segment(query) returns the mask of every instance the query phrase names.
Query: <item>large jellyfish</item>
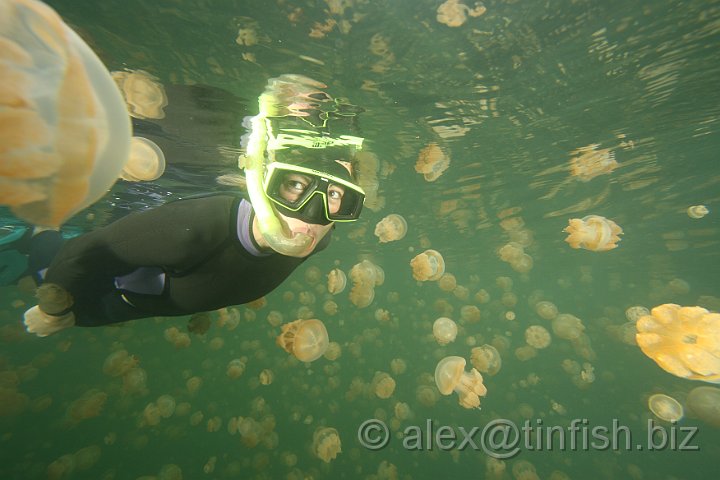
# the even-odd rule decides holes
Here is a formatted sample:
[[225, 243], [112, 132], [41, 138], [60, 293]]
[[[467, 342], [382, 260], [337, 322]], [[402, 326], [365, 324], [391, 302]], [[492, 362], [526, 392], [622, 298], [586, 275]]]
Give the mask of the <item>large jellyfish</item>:
[[464, 371], [466, 362], [462, 357], [454, 356], [449, 356], [442, 359], [437, 365], [435, 372], [435, 382], [441, 394], [446, 395], [450, 395], [454, 391], [459, 395], [459, 404], [465, 408], [479, 408], [480, 404], [479, 396], [485, 396], [488, 389], [484, 386], [482, 376], [474, 367], [469, 373]]
[[407, 222], [403, 217], [397, 214], [390, 214], [381, 220], [375, 227], [374, 233], [379, 239], [380, 244], [398, 240], [404, 238], [407, 232]]
[[642, 316], [636, 323], [637, 332], [636, 339], [642, 351], [666, 371], [679, 377], [715, 383], [720, 383], [720, 313], [711, 313], [701, 307], [684, 307], [674, 304], [665, 304], [653, 308], [650, 315]]
[[419, 281], [432, 281], [440, 279], [445, 271], [445, 265], [443, 257], [439, 252], [430, 249], [416, 256], [411, 260], [410, 264], [413, 271], [413, 277]]
[[450, 157], [446, 154], [442, 148], [435, 143], [431, 143], [420, 151], [415, 167], [416, 172], [423, 174], [425, 179], [429, 182], [437, 180], [449, 166], [450, 161]]
[[684, 414], [683, 407], [676, 399], [664, 394], [655, 394], [648, 398], [648, 406], [655, 416], [663, 420], [670, 422], [676, 422], [683, 418]]
[[581, 248], [593, 251], [606, 251], [616, 248], [617, 244], [620, 240], [619, 235], [623, 234], [623, 230], [613, 221], [601, 216], [593, 215], [589, 215], [579, 219], [570, 219], [569, 224], [563, 231], [567, 232], [569, 235], [565, 240], [571, 247], [576, 249]]
[[130, 152], [131, 125], [123, 99], [105, 67], [83, 40], [49, 7], [36, 0], [7, 0], [0, 3], [0, 70], [2, 77], [0, 88], [0, 205], [8, 205], [16, 216], [36, 225], [57, 228], [73, 215], [101, 198], [118, 178]]
[[290, 353], [303, 362], [311, 362], [321, 357], [327, 349], [329, 344], [329, 340], [327, 331], [324, 325], [320, 320], [314, 319], [307, 320], [299, 320], [283, 325], [281, 334], [276, 338], [276, 343], [285, 350]]

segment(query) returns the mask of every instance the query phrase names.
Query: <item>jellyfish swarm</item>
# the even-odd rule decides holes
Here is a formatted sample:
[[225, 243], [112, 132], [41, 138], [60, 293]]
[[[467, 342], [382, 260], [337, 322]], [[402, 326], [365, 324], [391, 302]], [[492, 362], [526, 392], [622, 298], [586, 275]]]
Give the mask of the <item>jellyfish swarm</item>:
[[701, 307], [684, 307], [674, 304], [665, 304], [653, 308], [650, 315], [642, 316], [637, 322], [636, 340], [643, 353], [654, 360], [664, 370], [679, 377], [713, 383], [720, 383], [720, 313], [711, 313]]
[[437, 180], [449, 166], [450, 160], [449, 156], [444, 152], [442, 148], [435, 143], [430, 143], [420, 151], [415, 167], [416, 172], [423, 174], [426, 181], [431, 182]]
[[683, 407], [676, 399], [664, 394], [653, 394], [648, 400], [648, 406], [655, 416], [663, 420], [670, 422], [676, 422], [683, 418], [684, 414]]
[[321, 357], [327, 349], [329, 344], [329, 340], [327, 331], [324, 325], [320, 320], [315, 319], [299, 320], [283, 325], [281, 334], [276, 338], [276, 344], [303, 362], [311, 362]]
[[450, 395], [454, 391], [459, 395], [459, 404], [465, 408], [479, 408], [480, 404], [479, 396], [485, 396], [487, 392], [486, 388], [483, 384], [483, 377], [474, 367], [469, 373], [464, 371], [466, 361], [462, 357], [454, 356], [449, 356], [442, 359], [438, 364], [435, 371], [435, 382], [441, 394], [446, 395]]
[[73, 215], [101, 198], [117, 179], [128, 158], [130, 149], [131, 127], [127, 111], [121, 95], [104, 66], [92, 51], [75, 32], [71, 30], [51, 8], [35, 0], [8, 0], [0, 3], [0, 70], [2, 77], [0, 88], [0, 205], [6, 205], [21, 219], [39, 226], [58, 227]]
[[614, 153], [609, 149], [597, 149], [598, 144], [593, 144], [586, 147], [582, 147], [573, 152], [577, 156], [572, 158], [570, 162], [570, 174], [582, 182], [587, 182], [600, 175], [611, 173], [618, 165], [615, 159]]
[[413, 271], [413, 279], [420, 281], [433, 281], [441, 278], [445, 271], [445, 265], [443, 257], [439, 252], [430, 249], [416, 256], [410, 261], [410, 265]]
[[334, 460], [341, 451], [341, 441], [337, 430], [330, 427], [320, 427], [314, 432], [312, 450], [316, 456], [328, 464], [332, 460]]
[[375, 227], [374, 233], [379, 239], [379, 243], [386, 243], [404, 238], [407, 232], [407, 223], [403, 216], [396, 214], [390, 214], [381, 220]]
[[570, 219], [569, 224], [563, 231], [570, 235], [564, 240], [574, 249], [582, 248], [593, 251], [606, 251], [616, 248], [617, 244], [620, 240], [619, 235], [623, 234], [623, 230], [613, 221], [601, 216], [593, 215], [589, 215], [579, 219]]

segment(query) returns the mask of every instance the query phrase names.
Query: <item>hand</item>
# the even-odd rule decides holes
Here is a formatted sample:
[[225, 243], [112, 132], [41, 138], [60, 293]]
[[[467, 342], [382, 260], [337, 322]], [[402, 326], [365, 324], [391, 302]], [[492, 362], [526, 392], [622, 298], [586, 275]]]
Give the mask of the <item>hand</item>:
[[55, 333], [60, 330], [73, 326], [75, 323], [75, 315], [71, 312], [62, 316], [57, 316], [49, 315], [41, 310], [38, 306], [34, 306], [25, 312], [24, 317], [24, 323], [28, 332], [33, 333], [40, 337], [45, 337]]

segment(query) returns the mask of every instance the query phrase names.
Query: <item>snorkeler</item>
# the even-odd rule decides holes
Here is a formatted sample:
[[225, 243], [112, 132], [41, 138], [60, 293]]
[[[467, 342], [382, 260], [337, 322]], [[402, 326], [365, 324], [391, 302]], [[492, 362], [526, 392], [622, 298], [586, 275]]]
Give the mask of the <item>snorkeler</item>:
[[24, 322], [28, 332], [46, 336], [71, 326], [98, 326], [155, 316], [180, 316], [247, 303], [272, 292], [307, 258], [327, 247], [335, 222], [350, 222], [358, 219], [366, 196], [357, 182], [352, 165], [355, 151], [362, 147], [363, 138], [349, 135], [337, 135], [332, 119], [354, 122], [358, 108], [322, 92], [325, 85], [300, 75], [284, 75], [270, 80], [260, 99], [260, 114], [252, 118], [244, 162], [249, 201], [238, 195], [220, 194], [174, 201], [153, 209], [130, 214], [106, 226], [62, 242], [57, 231], [43, 231], [31, 239], [31, 245], [54, 245], [56, 252], [46, 270], [36, 261], [39, 286], [37, 290], [38, 305], [27, 310]]

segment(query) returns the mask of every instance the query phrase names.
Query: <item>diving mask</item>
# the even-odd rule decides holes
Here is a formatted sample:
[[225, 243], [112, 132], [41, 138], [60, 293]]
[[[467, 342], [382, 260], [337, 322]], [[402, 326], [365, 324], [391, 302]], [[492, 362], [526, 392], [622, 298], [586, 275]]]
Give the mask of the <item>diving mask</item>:
[[272, 162], [267, 166], [263, 186], [264, 193], [274, 204], [277, 211], [291, 218], [296, 218], [310, 224], [326, 225], [332, 222], [350, 222], [358, 219], [364, 202], [365, 194], [362, 188], [352, 182], [348, 171], [339, 161], [335, 161], [325, 172], [308, 167], [279, 162]]

